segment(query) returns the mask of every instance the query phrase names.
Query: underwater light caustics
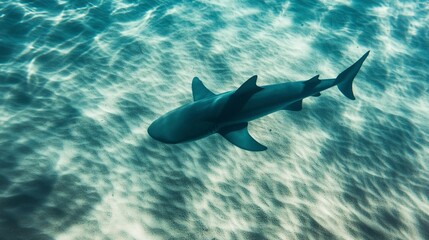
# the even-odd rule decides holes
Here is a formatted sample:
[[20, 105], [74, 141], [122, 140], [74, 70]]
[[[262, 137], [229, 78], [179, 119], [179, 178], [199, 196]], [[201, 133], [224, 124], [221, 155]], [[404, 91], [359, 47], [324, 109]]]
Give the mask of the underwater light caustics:
[[337, 86], [344, 96], [352, 100], [355, 99], [352, 89], [352, 83], [363, 63], [369, 54], [369, 50], [356, 62], [333, 79], [319, 79], [319, 74], [308, 80], [261, 86], [256, 85], [257, 75], [253, 76], [240, 86], [237, 90], [216, 94], [207, 89], [197, 77], [192, 80], [193, 102], [186, 104], [167, 113], [156, 120], [149, 126], [148, 132], [151, 137], [163, 143], [180, 143], [200, 139], [215, 133], [219, 133], [230, 142], [240, 148], [251, 151], [262, 151], [268, 148], [256, 141], [249, 133], [247, 128], [248, 122], [279, 110], [301, 111], [303, 98], [312, 97], [318, 97], [322, 91], [332, 87]]

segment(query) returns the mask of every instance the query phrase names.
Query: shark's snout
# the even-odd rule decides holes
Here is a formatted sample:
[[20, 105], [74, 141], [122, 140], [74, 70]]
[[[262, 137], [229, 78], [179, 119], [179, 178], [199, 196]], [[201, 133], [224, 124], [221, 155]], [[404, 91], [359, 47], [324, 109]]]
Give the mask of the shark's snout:
[[176, 138], [173, 130], [172, 132], [171, 126], [168, 125], [166, 120], [161, 118], [156, 120], [148, 127], [147, 131], [150, 136], [155, 139], [161, 142], [166, 143], [176, 143], [180, 142]]
[[148, 134], [153, 138], [157, 140], [165, 143], [169, 143], [169, 142], [165, 135], [161, 125], [158, 119], [151, 124], [147, 130]]
[[157, 133], [155, 129], [154, 123], [153, 123], [148, 127], [147, 131], [149, 135], [153, 138], [157, 140], [159, 140], [158, 137]]

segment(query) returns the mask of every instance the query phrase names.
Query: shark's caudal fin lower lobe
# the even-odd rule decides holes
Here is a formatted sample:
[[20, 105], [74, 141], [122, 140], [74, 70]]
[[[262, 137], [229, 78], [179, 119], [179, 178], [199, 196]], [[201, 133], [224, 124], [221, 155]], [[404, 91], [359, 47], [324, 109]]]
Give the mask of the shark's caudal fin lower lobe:
[[368, 51], [356, 62], [351, 66], [338, 75], [335, 81], [336, 82], [339, 89], [343, 94], [343, 95], [352, 100], [356, 100], [355, 99], [352, 89], [352, 84], [354, 79], [362, 65], [365, 60], [369, 54], [370, 51]]

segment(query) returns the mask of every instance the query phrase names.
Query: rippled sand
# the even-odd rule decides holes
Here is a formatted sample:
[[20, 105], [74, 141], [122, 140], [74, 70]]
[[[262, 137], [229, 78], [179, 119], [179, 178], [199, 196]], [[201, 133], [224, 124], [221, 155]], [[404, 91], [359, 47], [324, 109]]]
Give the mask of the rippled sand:
[[[218, 0], [194, 1], [69, 1], [51, 0], [17, 1], [5, 0], [0, 9], [0, 216], [0, 239], [295, 239], [429, 239], [429, 83], [429, 28], [429, 4], [424, 1], [370, 1], [344, 0], [311, 2], [293, 1], [256, 1], [250, 2]], [[305, 99], [302, 112], [278, 112], [250, 123], [249, 130], [254, 137], [270, 149], [262, 153], [248, 152], [237, 148], [218, 135], [185, 144], [165, 145], [150, 138], [146, 130], [150, 123], [162, 114], [192, 100], [191, 81], [194, 76], [199, 76], [209, 88], [218, 93], [234, 89], [251, 76], [258, 73], [260, 85], [308, 79], [318, 73], [323, 78], [333, 78], [368, 50], [372, 52], [355, 80], [356, 101], [349, 101], [335, 88], [322, 93], [322, 97]]]

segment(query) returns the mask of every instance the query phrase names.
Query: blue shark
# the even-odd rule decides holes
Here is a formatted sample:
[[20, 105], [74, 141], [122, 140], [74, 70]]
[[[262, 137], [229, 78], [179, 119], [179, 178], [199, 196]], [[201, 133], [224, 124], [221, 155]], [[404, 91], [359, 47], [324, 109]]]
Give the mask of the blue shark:
[[257, 76], [252, 76], [236, 90], [217, 94], [207, 89], [198, 77], [193, 78], [192, 84], [193, 102], [181, 106], [156, 119], [148, 128], [148, 134], [153, 138], [161, 142], [173, 144], [197, 140], [208, 136], [217, 133], [239, 148], [251, 151], [263, 151], [268, 148], [255, 140], [248, 132], [248, 122], [280, 110], [301, 111], [303, 99], [311, 96], [318, 97], [322, 91], [337, 86], [343, 95], [351, 100], [355, 100], [352, 88], [352, 82], [369, 54], [368, 50], [358, 61], [342, 72], [334, 79], [319, 79], [319, 74], [305, 81], [290, 82], [263, 86], [256, 85]]

